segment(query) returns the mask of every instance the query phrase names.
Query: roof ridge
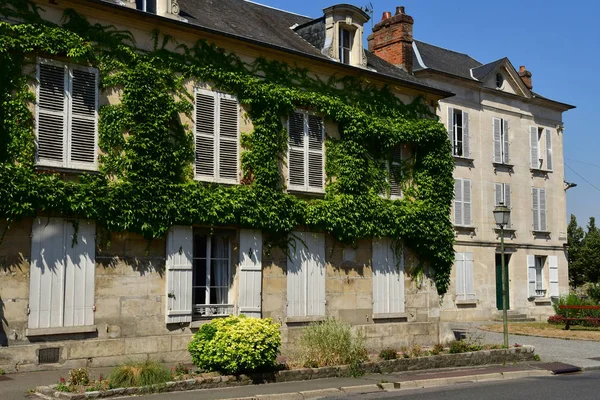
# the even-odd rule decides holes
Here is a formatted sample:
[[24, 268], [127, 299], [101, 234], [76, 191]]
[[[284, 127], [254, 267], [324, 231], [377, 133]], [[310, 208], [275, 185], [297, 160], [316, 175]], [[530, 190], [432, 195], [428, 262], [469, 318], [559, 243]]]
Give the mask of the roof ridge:
[[292, 12], [274, 7], [259, 3], [255, 1], [249, 0], [242, 0], [245, 2], [249, 3], [263, 7], [279, 11], [285, 13], [295, 15], [306, 18], [313, 19], [312, 17], [297, 13]]
[[471, 59], [481, 64], [482, 65], [486, 65], [478, 60], [469, 55], [470, 54], [460, 52], [436, 45], [420, 40], [418, 40], [414, 39], [413, 42], [417, 42], [441, 49], [450, 52], [458, 54], [469, 57]]

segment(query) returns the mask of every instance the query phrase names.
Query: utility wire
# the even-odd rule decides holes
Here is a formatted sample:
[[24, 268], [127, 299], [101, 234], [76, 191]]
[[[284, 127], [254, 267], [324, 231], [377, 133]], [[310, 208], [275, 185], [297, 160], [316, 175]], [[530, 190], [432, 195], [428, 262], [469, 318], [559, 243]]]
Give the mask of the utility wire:
[[568, 168], [579, 177], [595, 189], [600, 192], [600, 188], [599, 188], [593, 184], [588, 180], [580, 174], [567, 164], [565, 162], [565, 166]]
[[569, 161], [577, 163], [594, 167], [599, 168], [600, 168], [600, 165], [592, 164], [593, 163], [584, 162], [568, 158], [565, 158], [565, 160], [569, 160]]

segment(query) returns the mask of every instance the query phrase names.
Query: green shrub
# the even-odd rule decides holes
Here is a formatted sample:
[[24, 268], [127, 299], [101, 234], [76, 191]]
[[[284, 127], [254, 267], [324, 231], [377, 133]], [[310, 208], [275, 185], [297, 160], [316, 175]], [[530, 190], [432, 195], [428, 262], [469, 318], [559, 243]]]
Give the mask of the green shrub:
[[192, 360], [196, 366], [206, 371], [217, 371], [223, 373], [232, 374], [252, 372], [273, 369], [276, 364], [276, 360], [281, 344], [281, 337], [278, 325], [271, 319], [246, 318], [242, 315], [219, 319], [215, 319], [209, 323], [201, 326], [194, 336], [188, 347]]
[[421, 346], [417, 344], [413, 344], [410, 349], [410, 354], [411, 358], [415, 358], [420, 357], [423, 355], [423, 351]]
[[379, 358], [385, 360], [391, 360], [396, 359], [398, 358], [398, 354], [396, 350], [392, 348], [386, 348], [381, 350], [379, 354]]
[[577, 320], [569, 322], [572, 325], [595, 326], [599, 325], [597, 321], [593, 320], [595, 318], [600, 318], [600, 310], [587, 309], [579, 310], [568, 310], [559, 308], [560, 305], [571, 305], [576, 306], [597, 305], [595, 301], [590, 299], [582, 299], [572, 292], [570, 295], [559, 297], [558, 301], [553, 304], [556, 316], [552, 317], [553, 321], [549, 323], [562, 321], [561, 317], [566, 318], [567, 316], [571, 318], [581, 318], [582, 320], [577, 321]]
[[438, 344], [435, 345], [431, 351], [431, 352], [433, 355], [437, 355], [444, 351], [444, 347], [443, 345], [438, 343]]
[[596, 304], [600, 304], [600, 283], [593, 283], [591, 284], [590, 284], [587, 290], [587, 294], [589, 298], [595, 302]]
[[73, 369], [69, 372], [68, 383], [73, 386], [82, 385], [87, 385], [90, 381], [89, 372], [87, 368], [77, 368]]
[[466, 341], [462, 340], [455, 340], [449, 343], [449, 353], [453, 354], [462, 353], [463, 353], [471, 351], [470, 346]]
[[172, 376], [169, 370], [156, 361], [149, 360], [141, 363], [129, 363], [113, 368], [109, 377], [109, 381], [112, 388], [129, 387], [145, 386], [167, 382], [171, 380]]
[[368, 355], [365, 345], [365, 337], [359, 334], [353, 334], [349, 325], [345, 324], [334, 318], [329, 318], [322, 322], [312, 324], [305, 328], [300, 339], [300, 358], [304, 366], [319, 367], [349, 364], [355, 367], [368, 359]]

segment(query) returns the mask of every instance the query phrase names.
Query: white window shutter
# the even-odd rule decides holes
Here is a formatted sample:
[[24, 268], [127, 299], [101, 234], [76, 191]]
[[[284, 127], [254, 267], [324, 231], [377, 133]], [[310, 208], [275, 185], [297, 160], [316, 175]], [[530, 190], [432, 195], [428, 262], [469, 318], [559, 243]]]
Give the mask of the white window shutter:
[[220, 182], [233, 183], [237, 183], [238, 179], [238, 151], [239, 121], [238, 103], [235, 97], [226, 94], [218, 93], [219, 122], [218, 161], [218, 177]]
[[322, 118], [314, 115], [308, 115], [307, 127], [308, 145], [308, 186], [317, 190], [320, 191], [324, 188], [324, 159], [323, 142], [324, 128]]
[[470, 150], [470, 144], [469, 113], [464, 111], [463, 112], [463, 156], [469, 159], [471, 155]]
[[95, 238], [96, 232], [95, 223], [88, 221], [79, 221], [76, 243], [72, 240], [76, 230], [71, 222], [66, 221], [65, 226], [66, 251], [65, 272], [64, 319], [64, 326], [81, 326], [94, 324], [94, 301], [95, 279]]
[[536, 126], [530, 126], [530, 164], [531, 168], [536, 169], [540, 169], [539, 160], [539, 147], [538, 134], [538, 130]]
[[536, 296], [536, 270], [535, 255], [527, 255], [528, 275], [528, 297], [531, 298]]
[[[511, 199], [511, 191], [510, 184], [503, 184], [504, 194], [504, 202], [505, 206], [509, 208], [509, 210], [512, 210]], [[509, 217], [509, 222], [506, 226], [510, 228], [512, 223], [512, 211]]]
[[533, 222], [533, 230], [535, 231], [539, 231], [541, 230], [540, 225], [540, 216], [539, 193], [539, 189], [534, 187], [533, 189], [532, 187], [532, 200]]
[[465, 271], [465, 253], [455, 253], [455, 272], [456, 292], [456, 296], [457, 300], [466, 300]]
[[96, 169], [97, 127], [97, 101], [98, 75], [97, 70], [90, 68], [85, 68], [75, 67], [70, 70], [71, 77], [70, 84], [70, 106], [69, 141], [68, 146], [69, 152], [68, 163], [68, 167], [81, 168]]
[[464, 253], [464, 277], [465, 281], [464, 285], [465, 299], [472, 300], [476, 298], [475, 292], [474, 277], [474, 269], [473, 252]]
[[68, 105], [67, 100], [68, 78], [68, 70], [66, 66], [47, 62], [39, 62], [37, 69], [37, 78], [39, 83], [37, 87], [37, 139], [37, 160], [40, 164], [60, 167], [65, 166], [66, 156], [64, 151], [67, 140], [67, 115]]
[[262, 285], [262, 232], [259, 230], [248, 230], [242, 229], [240, 232], [240, 266], [238, 312], [247, 316], [252, 317], [260, 318], [262, 301], [261, 291]]
[[195, 114], [195, 173], [198, 178], [208, 180], [214, 180], [216, 176], [215, 171], [216, 149], [216, 93], [208, 90], [200, 89], [196, 89]]
[[169, 230], [167, 237], [166, 252], [166, 323], [180, 323], [191, 322], [192, 318], [192, 278], [193, 256], [193, 230], [191, 226], [175, 226]]
[[292, 232], [288, 246], [287, 275], [287, 316], [303, 316], [307, 315], [306, 298], [306, 286], [307, 284], [306, 273], [307, 275], [306, 266], [303, 262], [308, 256], [306, 248], [304, 244], [306, 237], [305, 232]]
[[552, 154], [552, 137], [550, 129], [546, 129], [545, 131], [546, 137], [546, 169], [551, 171], [553, 169]]
[[288, 143], [289, 147], [288, 162], [288, 175], [289, 187], [292, 189], [304, 189], [306, 186], [306, 179], [305, 174], [306, 168], [305, 161], [306, 155], [305, 146], [304, 123], [304, 114], [296, 112], [291, 114], [288, 120]]
[[402, 164], [402, 145], [397, 145], [392, 148], [390, 159], [391, 158], [389, 170], [390, 196], [392, 199], [396, 199], [400, 198], [402, 194], [401, 187], [401, 183], [397, 176], [400, 176], [401, 172]]
[[324, 234], [307, 232], [305, 238], [308, 249], [308, 256], [305, 260], [307, 273], [307, 315], [325, 315], [325, 239]]
[[558, 262], [558, 256], [548, 256], [549, 272], [549, 293], [550, 297], [559, 297], [559, 285]]
[[502, 144], [503, 148], [502, 161], [504, 163], [510, 163], [509, 150], [509, 121], [502, 119], [503, 125], [503, 131]]
[[62, 326], [63, 316], [62, 296], [64, 292], [65, 254], [65, 224], [63, 220], [54, 218], [46, 219], [37, 218], [34, 222], [32, 229], [32, 235], [30, 277], [29, 306], [28, 328], [49, 328]]
[[502, 124], [502, 120], [498, 118], [493, 118], [493, 155], [495, 163], [502, 163], [502, 137], [501, 133]]
[[452, 107], [448, 107], [448, 121], [447, 125], [449, 141], [450, 141], [452, 150], [451, 151], [454, 156], [455, 152], [455, 148], [454, 131], [454, 110]]
[[548, 230], [547, 223], [547, 218], [546, 195], [546, 190], [544, 189], [539, 188], [538, 190], [539, 196], [539, 227], [541, 231], [546, 231]]
[[374, 238], [372, 245], [372, 260], [373, 276], [372, 280], [373, 290], [373, 313], [377, 314], [390, 313], [401, 313], [405, 311], [404, 296], [404, 261], [402, 256], [399, 261], [394, 251], [393, 241], [388, 238]]
[[455, 225], [463, 225], [463, 179], [455, 179], [455, 186], [454, 193], [455, 197], [454, 204], [454, 219]]
[[497, 206], [502, 202], [504, 201], [503, 196], [503, 184], [499, 183], [495, 183], [494, 187], [495, 189], [494, 190], [495, 206]]
[[463, 223], [466, 227], [472, 225], [472, 215], [471, 210], [472, 212], [471, 201], [471, 180], [465, 179], [463, 181]]

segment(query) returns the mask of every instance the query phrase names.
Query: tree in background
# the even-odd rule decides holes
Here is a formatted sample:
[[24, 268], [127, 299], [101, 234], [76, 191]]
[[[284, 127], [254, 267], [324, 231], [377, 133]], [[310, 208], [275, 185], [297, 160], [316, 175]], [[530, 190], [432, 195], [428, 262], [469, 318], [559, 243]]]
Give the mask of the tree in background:
[[594, 217], [590, 217], [586, 233], [582, 228], [578, 226], [575, 216], [571, 214], [571, 219], [568, 228], [568, 245], [569, 277], [571, 286], [576, 287], [586, 283], [596, 283], [600, 282], [600, 230], [596, 226]]
[[569, 274], [569, 278], [571, 287], [577, 287], [584, 283], [585, 283], [585, 278], [583, 265], [580, 261], [580, 251], [585, 234], [584, 229], [578, 226], [575, 215], [571, 214], [570, 221], [567, 229], [568, 239], [568, 252]]

